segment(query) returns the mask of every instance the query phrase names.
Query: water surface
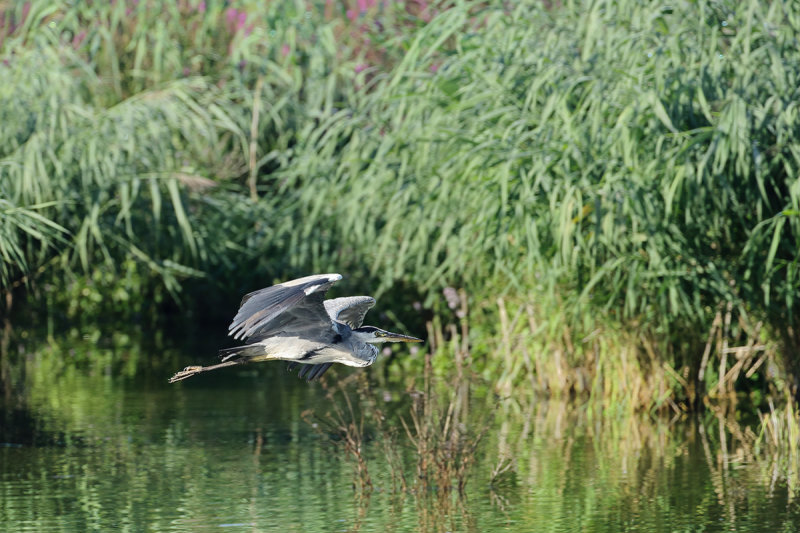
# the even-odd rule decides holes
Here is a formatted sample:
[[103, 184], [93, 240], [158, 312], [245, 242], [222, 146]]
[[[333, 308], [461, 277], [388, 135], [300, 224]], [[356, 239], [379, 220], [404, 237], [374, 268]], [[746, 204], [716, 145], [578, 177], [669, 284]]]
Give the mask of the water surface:
[[[0, 408], [0, 529], [11, 531], [605, 531], [796, 531], [800, 522], [796, 491], [774, 464], [755, 460], [736, 435], [748, 428], [711, 416], [674, 419], [591, 412], [585, 406], [518, 398], [495, 398], [489, 385], [473, 382], [469, 402], [471, 432], [493, 411], [490, 429], [480, 444], [464, 495], [415, 483], [416, 454], [399, 422], [409, 417], [408, 381], [387, 380], [380, 362], [369, 370], [371, 402], [386, 414], [386, 428], [394, 429], [409, 488], [397, 491], [378, 427], [366, 420], [364, 451], [374, 490], [354, 489], [353, 463], [336, 443], [336, 436], [314, 428], [303, 418], [322, 417], [341, 396], [330, 399], [319, 384], [306, 384], [276, 363], [200, 376], [172, 386], [165, 379], [184, 364], [210, 361], [219, 338], [176, 347], [122, 337], [100, 347], [95, 339], [81, 335], [68, 342], [40, 341], [16, 333], [6, 340], [2, 363], [3, 393]], [[354, 381], [344, 388], [355, 401], [358, 389]], [[511, 468], [492, 480], [492, 472], [507, 463]], [[436, 394], [446, 396], [451, 389], [442, 385]], [[338, 373], [341, 378], [362, 370], [347, 370]]]

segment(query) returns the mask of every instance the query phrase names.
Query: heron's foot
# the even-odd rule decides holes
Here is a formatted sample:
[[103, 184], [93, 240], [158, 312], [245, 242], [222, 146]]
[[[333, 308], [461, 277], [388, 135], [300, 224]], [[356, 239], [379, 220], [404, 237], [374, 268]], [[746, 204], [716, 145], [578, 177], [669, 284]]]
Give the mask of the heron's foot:
[[182, 370], [183, 371], [178, 372], [169, 379], [169, 383], [173, 383], [185, 379], [203, 371], [203, 366], [188, 366]]

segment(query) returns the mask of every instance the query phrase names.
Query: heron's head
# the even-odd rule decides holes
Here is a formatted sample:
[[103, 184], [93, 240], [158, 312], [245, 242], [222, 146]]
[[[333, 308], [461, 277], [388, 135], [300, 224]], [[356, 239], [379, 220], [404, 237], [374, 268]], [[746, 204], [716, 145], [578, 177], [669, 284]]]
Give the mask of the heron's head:
[[378, 344], [388, 342], [405, 342], [409, 343], [416, 342], [422, 342], [422, 339], [387, 331], [371, 326], [363, 326], [353, 330], [353, 333], [359, 337], [362, 341], [374, 344]]

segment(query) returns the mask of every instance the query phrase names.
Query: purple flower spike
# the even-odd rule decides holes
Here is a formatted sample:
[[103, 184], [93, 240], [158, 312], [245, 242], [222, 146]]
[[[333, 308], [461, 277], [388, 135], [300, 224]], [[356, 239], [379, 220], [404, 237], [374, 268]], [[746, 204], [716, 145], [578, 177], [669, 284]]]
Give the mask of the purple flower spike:
[[233, 25], [237, 17], [237, 10], [233, 8], [228, 8], [225, 13], [226, 21], [230, 27]]
[[366, 69], [368, 65], [364, 64], [357, 64], [354, 69], [356, 74], [360, 73]]
[[78, 48], [83, 41], [86, 37], [88, 33], [84, 30], [75, 35], [75, 36], [72, 43], [73, 48]]
[[205, 13], [207, 7], [205, 1], [201, 1], [198, 5], [197, 10], [201, 13]]

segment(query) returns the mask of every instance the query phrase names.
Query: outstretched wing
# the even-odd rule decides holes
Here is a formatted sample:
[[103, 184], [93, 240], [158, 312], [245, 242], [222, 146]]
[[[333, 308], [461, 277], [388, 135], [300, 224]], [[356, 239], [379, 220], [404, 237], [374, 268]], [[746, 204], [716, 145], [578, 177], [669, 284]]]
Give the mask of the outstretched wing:
[[244, 295], [237, 313], [229, 327], [229, 334], [237, 339], [246, 339], [256, 334], [265, 336], [288, 327], [294, 330], [313, 330], [317, 328], [330, 329], [330, 318], [323, 303], [325, 293], [334, 283], [343, 277], [338, 274], [333, 273], [310, 276], [286, 282]]
[[[361, 326], [365, 316], [369, 309], [373, 307], [376, 303], [373, 297], [365, 296], [355, 296], [353, 297], [345, 297], [327, 300], [323, 302], [330, 319], [347, 324], [350, 327], [355, 329]], [[321, 377], [332, 365], [331, 363], [311, 364], [298, 365], [302, 367], [298, 373], [298, 377], [312, 381]], [[290, 363], [287, 369], [291, 370], [296, 367], [299, 363]]]
[[352, 296], [332, 299], [324, 301], [324, 307], [331, 319], [344, 323], [354, 329], [360, 327], [368, 310], [374, 306], [376, 302], [375, 299], [369, 296]]

